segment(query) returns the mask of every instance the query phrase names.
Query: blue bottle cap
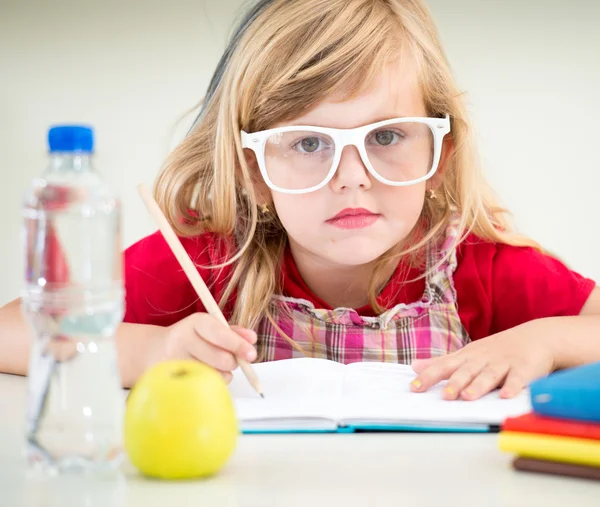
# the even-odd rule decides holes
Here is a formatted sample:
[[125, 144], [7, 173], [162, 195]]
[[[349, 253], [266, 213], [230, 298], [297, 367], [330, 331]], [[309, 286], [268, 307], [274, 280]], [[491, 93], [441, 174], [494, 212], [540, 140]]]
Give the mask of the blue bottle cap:
[[93, 150], [93, 131], [91, 127], [80, 125], [59, 125], [50, 128], [48, 134], [48, 140], [50, 152], [76, 152], [91, 153]]

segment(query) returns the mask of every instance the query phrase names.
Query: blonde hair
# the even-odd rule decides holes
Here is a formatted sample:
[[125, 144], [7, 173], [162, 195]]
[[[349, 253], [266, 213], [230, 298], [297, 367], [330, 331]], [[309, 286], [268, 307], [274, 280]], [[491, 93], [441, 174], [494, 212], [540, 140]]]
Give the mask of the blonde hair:
[[219, 304], [223, 307], [233, 292], [238, 291], [230, 322], [256, 329], [263, 316], [269, 318], [268, 305], [271, 296], [281, 290], [278, 274], [287, 239], [286, 233], [274, 212], [266, 219], [257, 212], [261, 202], [254, 183], [256, 177], [245, 162], [239, 131], [259, 131], [300, 116], [328, 95], [340, 90], [354, 96], [374, 84], [385, 66], [397, 60], [400, 54], [410, 54], [415, 58], [424, 102], [430, 116], [450, 115], [454, 150], [446, 164], [435, 200], [425, 199], [420, 225], [403, 244], [415, 244], [409, 249], [394, 249], [380, 258], [369, 293], [370, 304], [380, 312], [376, 294], [384, 282], [379, 268], [402, 255], [414, 254], [433, 241], [439, 241], [454, 210], [461, 214], [461, 238], [471, 232], [485, 240], [540, 248], [534, 242], [515, 233], [484, 179], [477, 160], [472, 131], [462, 96], [454, 80], [430, 13], [422, 0], [264, 0], [257, 3], [241, 23], [220, 63], [194, 128], [170, 156], [156, 183], [155, 196], [170, 222], [180, 235], [191, 236], [210, 231], [227, 238], [235, 238], [236, 251], [232, 250], [229, 262], [235, 262], [233, 273]]

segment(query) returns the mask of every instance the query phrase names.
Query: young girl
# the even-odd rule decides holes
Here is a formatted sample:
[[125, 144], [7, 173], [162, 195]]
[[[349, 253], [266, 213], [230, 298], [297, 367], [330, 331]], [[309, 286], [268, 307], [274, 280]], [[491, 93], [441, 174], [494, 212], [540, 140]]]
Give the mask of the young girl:
[[[215, 72], [199, 116], [188, 136], [173, 152], [157, 182], [155, 196], [234, 328], [228, 329], [206, 313], [161, 235], [156, 233], [129, 247], [125, 255], [127, 300], [125, 320], [117, 335], [123, 382], [130, 386], [148, 366], [168, 358], [191, 357], [216, 367], [228, 379], [238, 356], [251, 360], [275, 360], [305, 355], [341, 361], [385, 361], [411, 363], [418, 375], [411, 388], [420, 392], [447, 378], [446, 399], [475, 399], [499, 386], [503, 396], [512, 397], [535, 378], [559, 369], [600, 359], [600, 295], [593, 282], [572, 271], [528, 239], [513, 232], [486, 185], [477, 162], [469, 121], [429, 12], [420, 0], [259, 0], [241, 22]], [[0, 310], [0, 368], [4, 371], [26, 374], [29, 338], [16, 301]]]

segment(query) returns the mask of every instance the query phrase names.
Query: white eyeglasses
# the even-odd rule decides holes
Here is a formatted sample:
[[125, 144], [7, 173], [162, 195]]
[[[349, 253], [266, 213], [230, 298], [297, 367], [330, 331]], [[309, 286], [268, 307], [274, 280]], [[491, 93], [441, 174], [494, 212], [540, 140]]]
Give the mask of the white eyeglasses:
[[274, 191], [291, 194], [300, 194], [315, 191], [326, 185], [333, 177], [338, 167], [343, 149], [350, 145], [356, 146], [363, 163], [373, 177], [385, 184], [393, 186], [408, 186], [427, 180], [436, 172], [439, 163], [444, 136], [450, 132], [450, 120], [447, 114], [445, 118], [411, 117], [391, 119], [351, 129], [340, 129], [310, 126], [291, 126], [271, 129], [253, 133], [241, 132], [242, 147], [254, 150], [261, 173], [267, 185]]

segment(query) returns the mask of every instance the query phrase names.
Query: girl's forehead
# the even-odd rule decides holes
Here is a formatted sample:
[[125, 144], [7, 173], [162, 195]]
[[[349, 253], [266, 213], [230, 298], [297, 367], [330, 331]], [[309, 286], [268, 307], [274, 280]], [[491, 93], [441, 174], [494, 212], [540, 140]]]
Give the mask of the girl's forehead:
[[351, 128], [391, 118], [414, 116], [426, 116], [426, 110], [415, 66], [410, 64], [410, 59], [403, 59], [402, 61], [387, 65], [367, 89], [361, 91], [355, 96], [349, 96], [348, 91], [342, 87], [337, 91], [327, 96], [310, 110], [293, 120], [281, 123], [275, 126], [294, 125], [307, 125], [340, 128]]

